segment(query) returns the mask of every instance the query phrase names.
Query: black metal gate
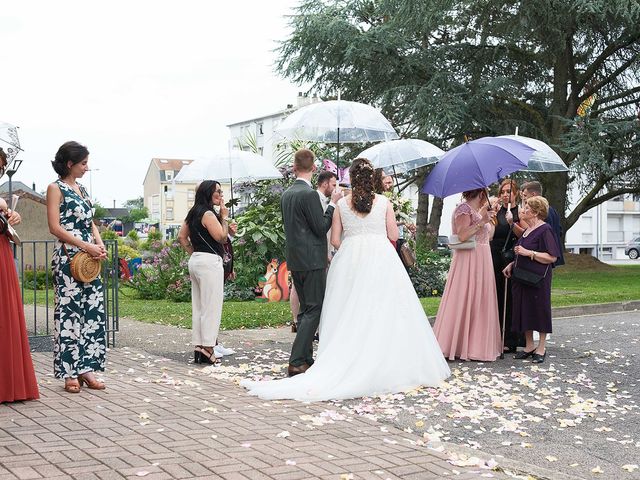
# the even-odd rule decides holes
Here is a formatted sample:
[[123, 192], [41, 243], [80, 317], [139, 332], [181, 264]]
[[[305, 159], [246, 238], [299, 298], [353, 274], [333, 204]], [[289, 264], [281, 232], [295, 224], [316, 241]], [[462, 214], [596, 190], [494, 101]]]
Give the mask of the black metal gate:
[[[56, 242], [51, 239], [41, 241], [23, 241], [21, 246], [17, 248], [16, 258], [25, 312], [25, 316], [30, 343], [33, 350], [42, 351], [52, 351], [54, 326], [53, 322], [54, 294], [51, 261]], [[116, 240], [104, 240], [107, 251], [107, 259], [103, 264], [102, 276], [105, 305], [107, 347], [115, 346], [117, 333], [119, 328], [119, 306], [118, 301], [119, 275], [118, 244]]]

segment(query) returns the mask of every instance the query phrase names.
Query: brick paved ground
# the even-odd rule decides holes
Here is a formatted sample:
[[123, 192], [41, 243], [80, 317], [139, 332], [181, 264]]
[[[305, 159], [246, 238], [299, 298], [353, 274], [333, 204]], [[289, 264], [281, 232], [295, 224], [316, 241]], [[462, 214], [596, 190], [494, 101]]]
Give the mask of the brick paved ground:
[[35, 353], [34, 357], [42, 395], [41, 401], [0, 405], [0, 479], [88, 479], [145, 478], [149, 479], [196, 478], [240, 480], [253, 479], [417, 479], [426, 480], [452, 476], [458, 479], [495, 478], [514, 478], [513, 474], [474, 467], [453, 466], [450, 462], [451, 452], [434, 450], [416, 443], [417, 437], [361, 417], [343, 417], [327, 403], [267, 402], [248, 396], [235, 383], [212, 378], [186, 364], [127, 348], [110, 350], [108, 369], [104, 376], [108, 390], [95, 392], [85, 389], [78, 395], [68, 395], [51, 375], [51, 353]]

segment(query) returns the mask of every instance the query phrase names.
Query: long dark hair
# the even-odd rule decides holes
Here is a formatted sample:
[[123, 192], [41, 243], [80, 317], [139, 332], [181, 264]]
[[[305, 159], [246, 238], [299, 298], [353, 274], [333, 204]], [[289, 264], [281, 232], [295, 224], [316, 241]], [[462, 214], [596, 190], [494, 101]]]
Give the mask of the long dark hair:
[[220, 185], [220, 183], [214, 180], [206, 180], [201, 182], [196, 191], [195, 195], [194, 204], [186, 216], [185, 221], [186, 225], [191, 225], [193, 221], [200, 221], [205, 212], [211, 210], [218, 217], [213, 208], [213, 205], [211, 200], [213, 194]]
[[352, 189], [352, 202], [354, 210], [360, 213], [369, 213], [372, 208], [373, 201], [375, 197], [374, 188], [374, 170], [370, 161], [364, 158], [356, 158], [353, 162], [350, 168], [349, 172]]
[[373, 183], [375, 193], [380, 194], [384, 193], [384, 187], [382, 181], [382, 180], [385, 175], [385, 174], [382, 168], [379, 168], [374, 170]]

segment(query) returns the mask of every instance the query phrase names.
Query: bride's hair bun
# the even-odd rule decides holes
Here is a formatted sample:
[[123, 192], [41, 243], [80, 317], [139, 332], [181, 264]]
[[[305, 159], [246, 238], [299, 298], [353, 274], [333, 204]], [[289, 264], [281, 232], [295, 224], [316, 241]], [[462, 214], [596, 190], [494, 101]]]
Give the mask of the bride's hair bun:
[[353, 162], [350, 168], [349, 172], [352, 189], [352, 201], [354, 210], [360, 213], [370, 213], [372, 206], [375, 196], [374, 189], [374, 169], [370, 161], [364, 158], [356, 158]]

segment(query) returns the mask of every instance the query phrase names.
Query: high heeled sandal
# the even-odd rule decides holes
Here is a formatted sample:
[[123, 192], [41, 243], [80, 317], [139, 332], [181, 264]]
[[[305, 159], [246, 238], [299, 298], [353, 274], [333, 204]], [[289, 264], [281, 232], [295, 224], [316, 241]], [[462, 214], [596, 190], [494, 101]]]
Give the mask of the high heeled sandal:
[[104, 383], [94, 379], [90, 381], [86, 378], [82, 376], [78, 376], [78, 380], [81, 387], [83, 383], [90, 389], [97, 390], [103, 390], [106, 388]]
[[71, 379], [76, 381], [78, 383], [69, 383], [65, 380], [64, 390], [68, 393], [79, 393], [81, 389], [81, 385], [79, 380], [75, 379]]
[[[213, 349], [210, 353], [206, 348], [200, 346], [199, 353], [199, 360], [195, 363], [214, 365], [220, 362], [215, 356], [215, 352], [214, 354]], [[195, 359], [195, 350], [194, 352], [194, 361]]]

